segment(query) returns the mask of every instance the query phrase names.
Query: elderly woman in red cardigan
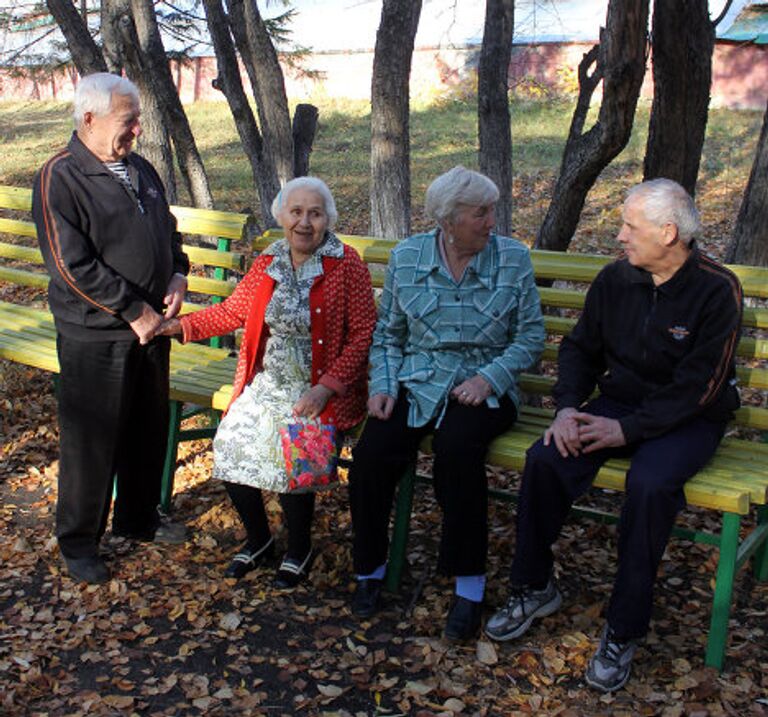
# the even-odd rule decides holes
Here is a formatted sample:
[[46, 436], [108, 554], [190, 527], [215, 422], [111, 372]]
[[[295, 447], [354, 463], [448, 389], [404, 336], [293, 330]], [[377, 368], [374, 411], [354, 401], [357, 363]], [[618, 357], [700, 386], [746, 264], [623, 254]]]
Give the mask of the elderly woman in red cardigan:
[[[360, 422], [366, 414], [368, 353], [376, 317], [368, 268], [353, 249], [342, 244], [331, 231], [337, 217], [334, 199], [325, 183], [314, 177], [301, 177], [288, 182], [273, 202], [272, 213], [286, 234], [261, 254], [230, 297], [222, 303], [166, 323], [162, 331], [168, 335], [181, 334], [184, 343], [246, 328], [234, 380], [233, 398], [214, 439], [214, 476], [224, 481], [228, 493], [247, 531], [247, 542], [225, 571], [227, 577], [240, 578], [274, 554], [274, 546], [260, 490], [283, 491], [287, 482], [278, 429], [295, 416], [332, 421], [341, 432]], [[276, 574], [277, 587], [292, 588], [307, 576], [312, 562], [311, 525], [314, 508], [314, 493], [280, 494], [288, 535], [287, 552]]]

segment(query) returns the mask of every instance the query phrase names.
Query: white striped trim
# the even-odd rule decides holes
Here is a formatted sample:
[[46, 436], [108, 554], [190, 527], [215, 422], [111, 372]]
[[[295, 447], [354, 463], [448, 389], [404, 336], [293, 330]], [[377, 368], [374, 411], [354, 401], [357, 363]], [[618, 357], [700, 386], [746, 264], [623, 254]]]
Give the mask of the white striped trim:
[[313, 552], [311, 547], [303, 562], [299, 565], [294, 560], [286, 558], [282, 561], [279, 570], [297, 575], [303, 573], [312, 556]]
[[269, 540], [257, 551], [253, 553], [243, 552], [238, 553], [233, 557], [232, 562], [239, 562], [248, 565], [253, 564], [257, 558], [259, 558], [274, 542], [274, 538], [272, 535]]

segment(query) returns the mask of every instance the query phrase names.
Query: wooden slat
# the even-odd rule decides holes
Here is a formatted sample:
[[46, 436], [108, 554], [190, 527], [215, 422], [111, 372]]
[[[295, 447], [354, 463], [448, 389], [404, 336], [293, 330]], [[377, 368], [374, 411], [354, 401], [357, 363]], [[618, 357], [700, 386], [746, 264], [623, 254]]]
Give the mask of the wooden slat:
[[5, 218], [0, 216], [0, 233], [6, 233], [21, 236], [36, 238], [36, 229], [34, 223], [27, 221]]
[[244, 266], [244, 257], [242, 253], [236, 252], [227, 252], [214, 249], [209, 249], [188, 245], [184, 245], [183, 249], [189, 258], [191, 263], [203, 266], [223, 268], [241, 272]]
[[8, 267], [0, 266], [0, 281], [3, 281], [22, 286], [26, 286], [42, 288], [47, 288], [49, 279], [47, 274], [27, 271]]
[[205, 294], [210, 296], [227, 297], [234, 291], [235, 285], [229, 281], [223, 280], [213, 279], [197, 276], [191, 274], [188, 278], [188, 292], [199, 293]]
[[206, 236], [211, 235], [224, 238], [238, 240], [242, 239], [250, 219], [249, 215], [179, 206], [173, 205], [170, 209], [177, 219], [178, 230], [183, 233]]
[[31, 189], [25, 188], [6, 186], [0, 185], [0, 208], [25, 211], [31, 211], [32, 195]]
[[0, 257], [26, 262], [32, 264], [43, 265], [42, 255], [39, 249], [40, 248], [0, 242]]

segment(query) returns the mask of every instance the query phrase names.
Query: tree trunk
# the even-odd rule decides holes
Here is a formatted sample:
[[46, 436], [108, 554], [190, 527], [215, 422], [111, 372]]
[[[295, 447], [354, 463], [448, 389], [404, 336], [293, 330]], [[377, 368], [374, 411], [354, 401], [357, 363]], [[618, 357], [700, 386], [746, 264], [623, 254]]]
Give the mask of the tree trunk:
[[479, 169], [497, 184], [500, 194], [496, 209], [496, 231], [504, 236], [512, 232], [512, 151], [511, 128], [508, 95], [508, 74], [510, 65], [514, 20], [514, 0], [487, 0], [484, 32], [478, 71], [478, 107]]
[[295, 177], [304, 176], [309, 174], [310, 157], [318, 123], [318, 109], [312, 104], [298, 104], [294, 114], [292, 128], [294, 150], [293, 173]]
[[276, 225], [271, 213], [271, 202], [279, 191], [280, 185], [275, 167], [271, 155], [266, 151], [263, 140], [244, 90], [237, 57], [230, 33], [230, 27], [221, 0], [204, 0], [207, 22], [216, 55], [218, 75], [214, 82], [214, 86], [223, 92], [227, 100], [244, 150], [249, 160], [252, 175], [258, 196], [264, 228]]
[[644, 180], [663, 177], [677, 181], [694, 195], [707, 122], [712, 70], [712, 57], [715, 39], [715, 27], [709, 18], [708, 0], [656, 0], [653, 13], [652, 56], [654, 91], [644, 166]]
[[[610, 0], [607, 13], [606, 27], [601, 32], [600, 44], [597, 50], [586, 55], [579, 67], [580, 94], [552, 199], [535, 244], [536, 248], [565, 251], [575, 231], [587, 194], [602, 170], [626, 145], [630, 137], [637, 101], [645, 70], [648, 11], [648, 0]], [[586, 133], [582, 132], [591, 93], [601, 77], [603, 82], [603, 97], [597, 121]], [[587, 71], [597, 57], [595, 69], [591, 78]]]
[[213, 208], [213, 200], [205, 170], [190, 127], [172, 78], [166, 54], [163, 47], [152, 2], [152, 0], [131, 0], [131, 7], [138, 45], [138, 59], [143, 68], [150, 92], [157, 101], [165, 124], [169, 129], [173, 140], [179, 167], [195, 207]]
[[125, 53], [123, 47], [123, 40], [120, 25], [123, 16], [128, 16], [126, 22], [130, 22], [130, 9], [129, 0], [102, 0], [100, 8], [100, 30], [103, 46], [103, 53], [106, 60], [108, 71], [117, 74], [121, 74], [125, 63]]
[[88, 30], [85, 18], [80, 15], [71, 0], [46, 0], [49, 11], [56, 21], [64, 36], [73, 61], [78, 71], [81, 76], [98, 72], [107, 72], [107, 65], [103, 56]]
[[167, 126], [138, 52], [138, 42], [132, 18], [130, 0], [102, 0], [101, 11], [101, 32], [106, 60], [110, 71], [118, 74], [124, 69], [138, 87], [142, 112], [141, 122], [142, 132], [137, 143], [137, 151], [151, 163], [158, 173], [165, 188], [168, 201], [173, 204], [178, 202], [177, 189], [170, 135]]
[[291, 125], [283, 75], [274, 46], [254, 0], [227, 0], [230, 17], [230, 25], [234, 39], [250, 80], [257, 106], [258, 114], [266, 151], [271, 157], [281, 185], [293, 177], [293, 145]]
[[733, 236], [727, 250], [725, 260], [730, 263], [768, 266], [768, 202], [768, 106], [767, 104], [755, 158], [738, 216]]
[[414, 41], [421, 9], [421, 0], [384, 0], [377, 36], [373, 64], [371, 122], [371, 182], [370, 191], [371, 213], [371, 235], [390, 238], [402, 238], [410, 234], [410, 175], [409, 104], [409, 80]]

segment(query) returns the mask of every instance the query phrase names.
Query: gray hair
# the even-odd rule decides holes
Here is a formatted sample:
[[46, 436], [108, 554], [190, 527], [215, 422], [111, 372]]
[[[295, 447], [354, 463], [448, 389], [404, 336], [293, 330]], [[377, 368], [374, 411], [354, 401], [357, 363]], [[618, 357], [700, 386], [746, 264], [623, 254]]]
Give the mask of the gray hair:
[[81, 78], [75, 90], [74, 97], [73, 119], [76, 128], [82, 124], [86, 112], [90, 112], [97, 116], [103, 116], [109, 113], [113, 95], [130, 96], [138, 103], [139, 95], [136, 85], [126, 78], [110, 73], [100, 72], [91, 74]]
[[427, 215], [439, 223], [447, 221], [453, 221], [456, 217], [459, 205], [482, 206], [493, 204], [498, 201], [499, 191], [495, 183], [483, 174], [458, 165], [435, 179], [427, 189], [425, 199], [425, 210]]
[[699, 213], [692, 198], [684, 188], [675, 181], [665, 178], [659, 178], [640, 183], [631, 188], [627, 193], [627, 200], [634, 198], [643, 200], [643, 212], [646, 219], [655, 225], [660, 227], [667, 223], [672, 223], [676, 225], [680, 240], [687, 245], [702, 231], [702, 226]]
[[337, 220], [338, 215], [334, 199], [332, 194], [325, 182], [318, 178], [313, 176], [303, 176], [291, 180], [287, 182], [273, 200], [271, 207], [272, 214], [275, 219], [279, 221], [279, 215], [284, 207], [293, 191], [299, 189], [304, 189], [315, 192], [322, 198], [324, 210], [328, 218], [328, 230], [333, 229]]

